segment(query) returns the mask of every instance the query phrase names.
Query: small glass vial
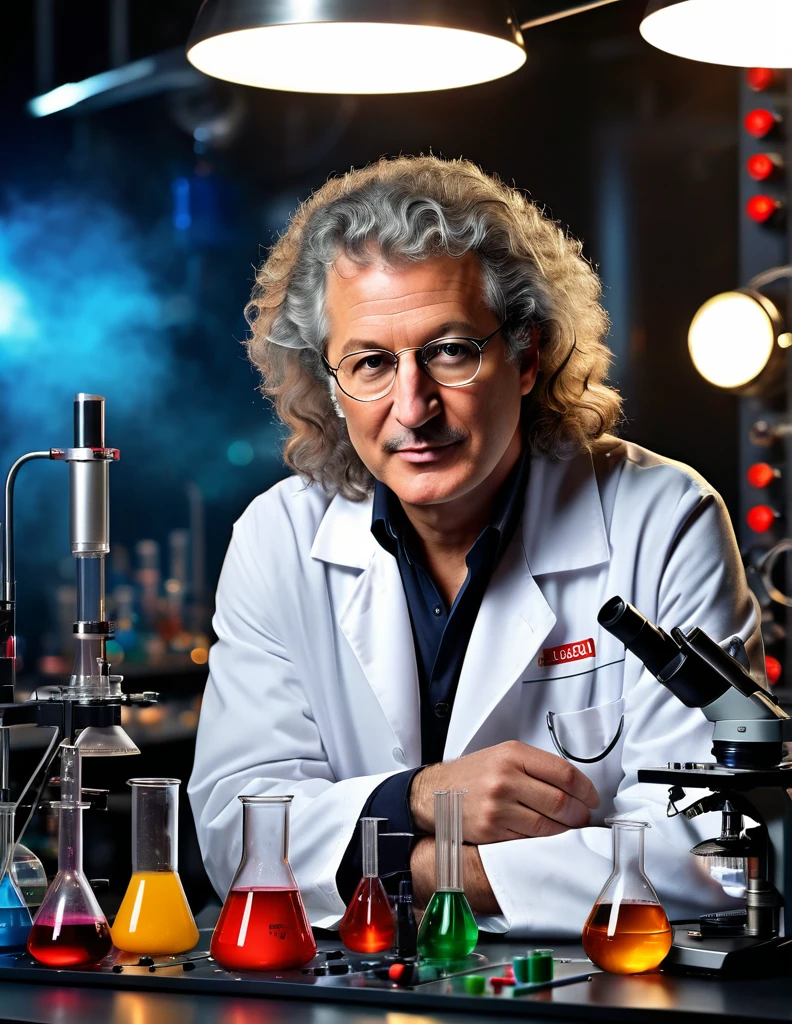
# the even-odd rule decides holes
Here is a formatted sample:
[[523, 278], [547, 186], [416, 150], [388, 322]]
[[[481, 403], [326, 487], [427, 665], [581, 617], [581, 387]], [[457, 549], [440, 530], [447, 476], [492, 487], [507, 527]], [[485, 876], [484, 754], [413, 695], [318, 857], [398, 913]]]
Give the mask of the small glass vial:
[[354, 952], [375, 953], [390, 949], [395, 939], [396, 923], [385, 891], [378, 874], [378, 828], [379, 818], [365, 817], [360, 819], [363, 875], [339, 925], [339, 937], [346, 947]]
[[89, 805], [81, 801], [81, 764], [79, 747], [61, 743], [61, 798], [59, 802], [58, 873], [49, 887], [35, 916], [28, 940], [28, 951], [39, 962], [51, 967], [72, 967], [99, 963], [111, 950], [112, 944], [109, 927], [83, 871], [82, 852], [82, 812]]
[[303, 966], [316, 955], [316, 944], [288, 858], [289, 812], [292, 796], [242, 796], [238, 798], [243, 806], [243, 848], [241, 861], [226, 898], [210, 944], [211, 955], [224, 967], [233, 970], [265, 971]]
[[654, 889], [644, 871], [644, 833], [648, 823], [624, 819], [605, 819], [612, 829], [613, 847], [613, 865], [612, 872], [596, 901], [583, 930], [582, 943], [587, 956], [599, 967], [611, 973], [631, 974], [654, 970], [665, 959], [671, 947], [672, 933], [668, 919]]
[[199, 934], [183, 890], [178, 871], [178, 799], [180, 780], [165, 778], [140, 778], [127, 781], [132, 790], [132, 876], [111, 930], [114, 944], [121, 950], [142, 955], [165, 955], [183, 953], [193, 948], [199, 939]]
[[417, 950], [422, 957], [429, 959], [454, 960], [467, 956], [475, 947], [478, 937], [478, 927], [463, 889], [462, 838], [462, 821], [464, 790], [435, 792], [435, 833], [436, 889], [426, 909], [418, 931]]

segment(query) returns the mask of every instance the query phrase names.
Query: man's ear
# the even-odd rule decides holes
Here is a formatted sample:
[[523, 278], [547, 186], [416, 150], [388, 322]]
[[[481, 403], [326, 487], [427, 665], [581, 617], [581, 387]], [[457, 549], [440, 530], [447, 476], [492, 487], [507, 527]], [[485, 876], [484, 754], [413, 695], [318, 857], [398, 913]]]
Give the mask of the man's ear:
[[521, 393], [523, 397], [530, 393], [535, 384], [540, 365], [539, 344], [540, 333], [535, 324], [530, 327], [530, 345], [520, 353], [520, 371]]

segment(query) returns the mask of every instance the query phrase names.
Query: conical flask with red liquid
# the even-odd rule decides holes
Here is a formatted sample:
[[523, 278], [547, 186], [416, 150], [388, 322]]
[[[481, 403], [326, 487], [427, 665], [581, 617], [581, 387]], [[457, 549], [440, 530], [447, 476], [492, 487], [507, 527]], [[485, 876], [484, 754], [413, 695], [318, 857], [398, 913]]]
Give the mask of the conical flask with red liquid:
[[354, 952], [375, 953], [391, 948], [395, 939], [396, 923], [388, 898], [378, 874], [378, 822], [383, 819], [363, 816], [360, 820], [362, 852], [363, 875], [339, 925], [339, 936], [346, 947]]
[[632, 974], [653, 970], [665, 959], [671, 947], [672, 933], [668, 919], [655, 891], [644, 870], [644, 833], [648, 823], [624, 819], [606, 819], [606, 824], [611, 826], [613, 843], [613, 870], [594, 905], [582, 932], [582, 943], [587, 956], [604, 971], [620, 974]]
[[38, 961], [51, 967], [70, 967], [94, 964], [103, 959], [112, 949], [110, 930], [83, 870], [82, 857], [82, 812], [89, 805], [81, 802], [81, 766], [79, 749], [73, 745], [61, 744], [61, 799], [59, 804], [58, 874], [50, 885], [34, 918], [27, 945], [29, 953]]
[[222, 966], [232, 970], [258, 971], [299, 967], [311, 960], [316, 954], [316, 944], [288, 858], [290, 796], [242, 796], [238, 798], [243, 806], [243, 847], [241, 861], [226, 898], [210, 944], [210, 953]]

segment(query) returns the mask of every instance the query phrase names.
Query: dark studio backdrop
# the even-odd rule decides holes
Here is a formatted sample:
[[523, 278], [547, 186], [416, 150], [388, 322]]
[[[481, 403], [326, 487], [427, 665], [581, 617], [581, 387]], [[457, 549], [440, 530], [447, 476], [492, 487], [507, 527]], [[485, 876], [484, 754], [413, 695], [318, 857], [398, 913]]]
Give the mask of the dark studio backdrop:
[[[637, 34], [643, 3], [627, 1], [528, 33], [529, 60], [520, 72], [500, 81], [457, 91], [385, 97], [327, 97], [259, 91], [210, 81], [85, 115], [30, 119], [23, 104], [40, 90], [42, 69], [36, 65], [35, 4], [16, 4], [3, 11], [0, 38], [0, 462], [3, 472], [21, 452], [70, 444], [71, 399], [76, 391], [99, 392], [107, 397], [107, 442], [122, 452], [111, 472], [112, 541], [130, 554], [113, 565], [110, 582], [140, 590], [135, 544], [149, 538], [161, 545], [164, 580], [170, 532], [191, 525], [188, 492], [199, 495], [205, 520], [205, 592], [211, 597], [234, 520], [253, 497], [283, 476], [277, 425], [260, 396], [242, 347], [245, 305], [257, 263], [298, 203], [330, 176], [385, 154], [430, 152], [469, 158], [520, 187], [578, 236], [603, 277], [615, 360], [613, 376], [626, 397], [625, 436], [702, 471], [737, 515], [737, 405], [699, 379], [687, 355], [686, 326], [702, 301], [737, 282], [739, 71], [670, 57], [648, 46]], [[57, 615], [74, 575], [68, 544], [67, 474], [64, 467], [41, 462], [20, 473], [17, 506], [17, 576], [25, 682], [60, 654]], [[162, 630], [152, 655], [170, 721], [181, 720], [182, 733], [163, 744], [163, 720], [139, 721], [143, 758], [105, 761], [90, 770], [112, 788], [116, 810], [126, 810], [123, 780], [133, 774], [189, 775], [197, 700], [206, 673], [201, 665], [163, 653], [173, 636]], [[54, 84], [81, 79], [108, 68], [108, 0], [54, 1]], [[199, 0], [136, 0], [130, 7], [129, 57], [134, 59], [184, 44]], [[124, 886], [127, 842], [122, 829], [89, 822], [89, 873], [107, 874], [115, 856]], [[207, 897], [186, 814], [182, 871], [195, 903]], [[119, 670], [146, 675], [147, 650], [136, 651]], [[46, 850], [46, 824], [31, 838]], [[205, 614], [192, 631], [207, 631]]]

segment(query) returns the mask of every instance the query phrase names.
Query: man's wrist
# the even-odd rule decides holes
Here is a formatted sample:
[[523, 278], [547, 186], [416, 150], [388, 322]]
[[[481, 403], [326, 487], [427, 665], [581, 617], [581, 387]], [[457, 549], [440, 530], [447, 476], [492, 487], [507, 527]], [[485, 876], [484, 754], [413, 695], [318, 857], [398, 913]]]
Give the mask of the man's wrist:
[[435, 766], [430, 765], [423, 768], [413, 777], [409, 795], [409, 801], [410, 813], [417, 832], [425, 834], [434, 834], [433, 794], [436, 787], [432, 782]]

